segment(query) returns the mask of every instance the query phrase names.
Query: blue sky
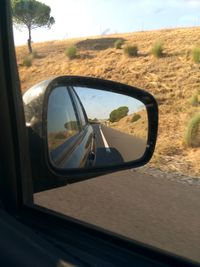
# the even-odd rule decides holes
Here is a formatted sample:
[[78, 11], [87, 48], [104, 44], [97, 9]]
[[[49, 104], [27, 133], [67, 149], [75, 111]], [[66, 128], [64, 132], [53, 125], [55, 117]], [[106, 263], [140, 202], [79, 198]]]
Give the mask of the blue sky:
[[[37, 29], [33, 31], [32, 38], [34, 42], [39, 42], [49, 40], [62, 40], [68, 38], [116, 33], [132, 32], [136, 31], [156, 29], [176, 27], [199, 26], [200, 24], [200, 0], [127, 0], [46, 0], [39, 0], [42, 2], [50, 6], [52, 10], [52, 16], [54, 16], [56, 23], [50, 30], [42, 29]], [[15, 42], [16, 45], [25, 44], [28, 38], [26, 28], [20, 31], [16, 29], [14, 30]]]
[[88, 117], [91, 119], [97, 118], [98, 119], [108, 119], [111, 112], [112, 111], [122, 106], [127, 106], [129, 109], [129, 114], [133, 114], [135, 112], [142, 109], [146, 109], [143, 103], [135, 99], [128, 96], [123, 95], [111, 92], [93, 89], [87, 88], [74, 87], [86, 111]]
[[[88, 88], [78, 87], [74, 87], [82, 103], [87, 114], [88, 118], [93, 119], [95, 118], [100, 119], [108, 119], [111, 112], [112, 111], [122, 106], [127, 106], [129, 110], [128, 114], [132, 114], [140, 110], [146, 110], [144, 104], [134, 98], [116, 93]], [[61, 86], [52, 91], [49, 98], [48, 113], [48, 132], [63, 131], [65, 128], [65, 123], [76, 120], [74, 111], [72, 112], [73, 109], [68, 92], [66, 91], [66, 87]], [[66, 113], [66, 106], [68, 111]]]

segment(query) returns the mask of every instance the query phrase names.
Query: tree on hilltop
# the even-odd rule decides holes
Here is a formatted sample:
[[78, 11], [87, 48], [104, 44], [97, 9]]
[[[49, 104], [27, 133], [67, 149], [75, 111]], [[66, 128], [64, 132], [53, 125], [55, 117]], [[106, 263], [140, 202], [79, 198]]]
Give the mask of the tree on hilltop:
[[32, 30], [37, 28], [44, 27], [51, 28], [51, 27], [55, 22], [54, 18], [50, 15], [51, 11], [50, 7], [38, 1], [34, 0], [12, 0], [12, 10], [13, 20], [15, 25], [19, 25], [19, 27], [26, 27], [28, 30], [28, 39], [27, 41], [29, 53], [32, 53], [32, 48], [31, 44], [32, 40], [31, 32]]
[[110, 122], [117, 122], [122, 118], [126, 116], [127, 116], [127, 115], [129, 111], [129, 110], [127, 106], [122, 106], [117, 109], [113, 110], [110, 114], [109, 118]]

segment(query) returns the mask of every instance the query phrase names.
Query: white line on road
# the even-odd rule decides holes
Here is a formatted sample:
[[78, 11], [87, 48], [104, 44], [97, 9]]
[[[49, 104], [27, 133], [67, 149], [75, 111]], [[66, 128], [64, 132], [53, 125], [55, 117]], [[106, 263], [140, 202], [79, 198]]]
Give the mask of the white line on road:
[[101, 125], [100, 124], [99, 128], [103, 141], [105, 148], [107, 152], [111, 153], [111, 151], [107, 142], [103, 133], [101, 129]]

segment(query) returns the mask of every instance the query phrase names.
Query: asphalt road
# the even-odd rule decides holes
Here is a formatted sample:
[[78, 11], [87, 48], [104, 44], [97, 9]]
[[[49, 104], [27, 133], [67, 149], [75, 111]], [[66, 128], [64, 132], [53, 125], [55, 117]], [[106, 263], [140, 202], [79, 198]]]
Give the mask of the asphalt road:
[[90, 180], [67, 186], [35, 194], [34, 199], [36, 204], [40, 205], [83, 221], [103, 228], [119, 234], [180, 255], [196, 260], [200, 261], [200, 186], [184, 184], [176, 181], [172, 181], [160, 177], [156, 177], [139, 173], [137, 171], [129, 170], [99, 177]]
[[100, 166], [115, 165], [120, 164], [138, 159], [142, 157], [145, 151], [146, 147], [146, 141], [129, 134], [123, 133], [115, 129], [98, 124], [94, 124], [93, 127], [96, 136], [95, 140], [96, 144], [96, 166]]

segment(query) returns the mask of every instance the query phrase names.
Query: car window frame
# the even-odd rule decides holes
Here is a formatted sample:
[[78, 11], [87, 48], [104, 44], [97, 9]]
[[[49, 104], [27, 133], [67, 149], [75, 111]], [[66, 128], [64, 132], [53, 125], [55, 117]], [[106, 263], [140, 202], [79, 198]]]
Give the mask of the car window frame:
[[[12, 28], [10, 2], [6, 0], [1, 0], [0, 5], [0, 43], [0, 110], [1, 137], [8, 136], [2, 139], [0, 143], [3, 156], [3, 161], [1, 157], [0, 176], [0, 183], [4, 192], [0, 194], [2, 204], [5, 210], [20, 222], [28, 226], [42, 236], [53, 242], [60, 241], [70, 253], [74, 253], [74, 245], [76, 248], [78, 259], [89, 257], [90, 253], [92, 258], [89, 259], [95, 263], [95, 253], [102, 252], [107, 253], [103, 255], [113, 255], [113, 261], [118, 254], [120, 258], [126, 260], [126, 255], [130, 255], [127, 259], [128, 263], [134, 263], [134, 257], [138, 255], [145, 260], [155, 262], [169, 266], [199, 266], [187, 260], [170, 254], [129, 239], [120, 236], [89, 224], [78, 221], [73, 218], [59, 214], [33, 204], [32, 186], [32, 182], [30, 160], [28, 145], [28, 135], [25, 128], [25, 122], [19, 78], [17, 67]], [[88, 250], [84, 253], [83, 245], [88, 241], [87, 245], [93, 246], [93, 253]]]
[[[25, 122], [21, 91], [16, 59], [14, 44], [10, 2], [5, 0], [4, 0], [0, 2], [0, 36], [1, 34], [0, 43], [0, 86], [1, 90], [0, 95], [0, 102], [2, 110], [1, 112], [0, 123], [2, 128], [1, 135], [3, 142], [0, 143], [1, 147], [1, 152], [4, 156], [2, 162], [1, 170], [6, 179], [1, 179], [1, 188], [3, 188], [3, 192], [1, 192], [1, 198], [2, 204], [9, 213], [13, 214], [17, 214], [25, 202], [29, 204], [33, 202], [30, 161], [28, 151], [28, 141], [27, 133], [25, 129]], [[25, 178], [29, 176], [29, 180]]]

